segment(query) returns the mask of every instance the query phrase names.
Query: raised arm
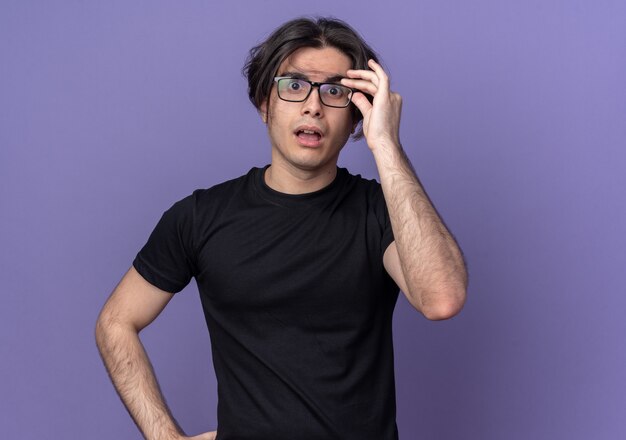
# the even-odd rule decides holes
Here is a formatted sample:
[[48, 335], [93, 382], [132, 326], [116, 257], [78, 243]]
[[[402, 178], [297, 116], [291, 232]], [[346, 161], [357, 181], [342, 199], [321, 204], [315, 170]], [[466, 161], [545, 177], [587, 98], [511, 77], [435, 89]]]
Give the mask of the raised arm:
[[[187, 438], [172, 416], [164, 400], [149, 359], [139, 338], [139, 332], [156, 318], [174, 295], [161, 290], [147, 282], [132, 266], [106, 302], [97, 320], [95, 333], [97, 345], [112, 382], [126, 408], [145, 438], [149, 440], [183, 439]], [[216, 431], [191, 437], [196, 440], [215, 440]]]
[[399, 131], [401, 108], [401, 96], [390, 90], [388, 77], [380, 65], [370, 60], [369, 65], [372, 70], [349, 70], [347, 79], [342, 80], [343, 84], [360, 90], [375, 97], [372, 105], [362, 93], [354, 93], [353, 102], [363, 114], [363, 129], [368, 145], [374, 156], [380, 176], [381, 184], [387, 205], [395, 240], [386, 250], [383, 261], [386, 269], [407, 297], [411, 304], [429, 319], [436, 320], [450, 318], [460, 311], [466, 299], [467, 275], [461, 251], [427, 196], [400, 144]]

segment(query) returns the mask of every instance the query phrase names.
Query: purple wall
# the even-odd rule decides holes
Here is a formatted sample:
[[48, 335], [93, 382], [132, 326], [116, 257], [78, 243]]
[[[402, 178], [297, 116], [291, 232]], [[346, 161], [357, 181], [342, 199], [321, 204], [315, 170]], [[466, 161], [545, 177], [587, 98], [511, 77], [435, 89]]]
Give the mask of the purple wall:
[[[0, 437], [25, 439], [140, 438], [108, 380], [94, 344], [93, 329], [98, 311], [167, 206], [196, 188], [210, 186], [269, 161], [269, 145], [263, 126], [247, 100], [240, 70], [248, 49], [280, 23], [301, 14], [332, 14], [353, 24], [382, 56], [391, 73], [393, 88], [404, 96], [402, 140], [431, 197], [460, 242], [469, 263], [471, 279], [468, 303], [461, 316], [438, 324], [425, 320], [400, 297], [394, 322], [400, 438], [444, 440], [626, 439], [626, 319], [626, 196], [626, 3], [622, 1], [467, 1], [307, 2], [281, 1], [231, 2], [229, 6], [197, 1], [36, 2], [3, 0], [0, 4], [0, 361]], [[193, 282], [142, 335], [168, 401], [183, 427], [193, 434], [216, 426], [216, 392], [208, 336]], [[362, 143], [349, 144], [340, 162], [356, 173], [375, 177], [374, 161]]]

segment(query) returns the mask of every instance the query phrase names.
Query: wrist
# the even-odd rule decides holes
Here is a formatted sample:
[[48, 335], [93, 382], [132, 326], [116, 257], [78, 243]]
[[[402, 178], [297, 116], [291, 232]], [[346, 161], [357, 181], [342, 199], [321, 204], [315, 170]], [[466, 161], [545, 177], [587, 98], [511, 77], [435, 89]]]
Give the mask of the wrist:
[[399, 141], [387, 140], [389, 141], [380, 141], [370, 145], [370, 149], [376, 161], [381, 161], [384, 163], [392, 163], [397, 160], [404, 156], [403, 150], [402, 146]]
[[381, 137], [367, 142], [369, 147], [373, 151], [379, 150], [396, 149], [402, 149], [400, 139], [396, 137]]

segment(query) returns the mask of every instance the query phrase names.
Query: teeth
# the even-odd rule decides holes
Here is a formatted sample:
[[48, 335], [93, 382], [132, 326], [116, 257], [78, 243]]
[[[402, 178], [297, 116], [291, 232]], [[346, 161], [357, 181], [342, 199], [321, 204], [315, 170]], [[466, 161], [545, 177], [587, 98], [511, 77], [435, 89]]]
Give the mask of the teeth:
[[310, 130], [304, 130], [302, 131], [306, 134], [315, 134], [315, 132]]

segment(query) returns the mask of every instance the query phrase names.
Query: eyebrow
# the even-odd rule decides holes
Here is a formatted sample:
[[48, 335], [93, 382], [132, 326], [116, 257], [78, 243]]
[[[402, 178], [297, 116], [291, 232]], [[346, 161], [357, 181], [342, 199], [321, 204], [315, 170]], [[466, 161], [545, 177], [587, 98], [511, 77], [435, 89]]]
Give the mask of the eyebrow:
[[[287, 71], [279, 75], [279, 76], [290, 77], [298, 79], [302, 79], [309, 80], [307, 76], [300, 72], [291, 72]], [[324, 81], [320, 81], [323, 83], [332, 83], [339, 82], [345, 76], [338, 74], [337, 74], [327, 77], [326, 77]]]

